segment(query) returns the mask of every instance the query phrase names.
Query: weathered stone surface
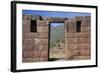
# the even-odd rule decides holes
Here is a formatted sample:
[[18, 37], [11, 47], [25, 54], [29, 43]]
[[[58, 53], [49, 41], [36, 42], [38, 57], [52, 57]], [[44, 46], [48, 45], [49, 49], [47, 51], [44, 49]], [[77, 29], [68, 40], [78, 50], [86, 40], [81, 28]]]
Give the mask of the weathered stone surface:
[[90, 36], [90, 32], [81, 32], [79, 33], [75, 33], [75, 37], [78, 38], [89, 38]]
[[38, 38], [39, 36], [39, 34], [37, 33], [25, 33], [24, 37], [27, 38], [32, 38], [30, 39], [34, 38]]
[[73, 50], [78, 49], [77, 46], [77, 44], [68, 44], [67, 47], [69, 50]]
[[77, 38], [77, 43], [91, 43], [90, 40], [90, 38]]
[[39, 50], [46, 51], [48, 51], [48, 45], [39, 45]]
[[43, 45], [48, 45], [48, 39], [41, 39], [41, 42], [38, 44]]
[[80, 60], [91, 59], [91, 57], [89, 56], [74, 56], [74, 60]]
[[76, 44], [78, 40], [78, 38], [68, 38], [67, 41], [68, 44]]
[[41, 53], [40, 55], [41, 51], [34, 51], [34, 58], [37, 58], [41, 57]]
[[42, 32], [44, 32], [48, 33], [49, 29], [49, 27], [48, 26], [44, 26], [42, 29]]
[[32, 58], [33, 56], [33, 51], [24, 51], [23, 53], [23, 57], [28, 58]]
[[37, 26], [48, 26], [49, 22], [48, 21], [38, 20], [37, 21]]
[[33, 62], [33, 58], [25, 58], [24, 57], [23, 62]]
[[44, 39], [48, 39], [48, 33], [39, 33], [39, 38]]
[[81, 26], [82, 27], [90, 27], [91, 23], [86, 21], [82, 21]]
[[76, 44], [78, 45], [78, 49], [91, 49], [91, 47], [90, 43], [85, 43], [87, 44]]
[[43, 32], [43, 27], [42, 26], [38, 26], [37, 28], [37, 32], [41, 32], [39, 33]]
[[66, 18], [56, 17], [42, 17], [42, 19], [43, 19], [50, 22], [55, 22], [59, 23], [60, 22], [65, 22], [63, 21], [68, 20], [67, 16]]
[[28, 45], [29, 44], [30, 45], [34, 43], [35, 42], [31, 39], [24, 39], [23, 43], [24, 45]]
[[91, 31], [90, 27], [81, 27], [81, 32], [90, 32]]
[[75, 33], [67, 33], [66, 36], [66, 38], [74, 38], [75, 37]]
[[33, 45], [28, 45], [30, 44], [27, 45], [25, 44], [22, 46], [24, 52], [25, 51], [32, 51], [33, 49]]
[[25, 32], [28, 33], [30, 32], [30, 27], [27, 26], [26, 28], [26, 26], [22, 28], [22, 32], [25, 33]]
[[69, 22], [67, 23], [69, 24], [65, 23], [66, 25], [67, 32], [71, 32], [69, 33], [74, 32], [76, 32], [76, 22], [71, 22], [73, 21]]

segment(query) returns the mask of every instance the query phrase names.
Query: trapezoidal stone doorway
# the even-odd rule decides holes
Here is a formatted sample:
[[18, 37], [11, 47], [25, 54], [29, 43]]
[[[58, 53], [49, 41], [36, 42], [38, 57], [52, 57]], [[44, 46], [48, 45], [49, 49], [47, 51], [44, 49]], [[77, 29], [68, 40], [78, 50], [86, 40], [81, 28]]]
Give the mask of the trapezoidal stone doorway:
[[65, 46], [66, 46], [65, 43], [65, 25], [63, 21], [63, 23], [61, 22], [50, 22], [49, 25], [49, 34], [50, 32], [49, 37], [49, 49], [48, 47], [49, 51], [49, 54], [48, 58], [49, 56], [48, 60], [51, 61], [57, 61], [66, 60], [66, 56], [67, 52], [66, 53], [67, 50]]

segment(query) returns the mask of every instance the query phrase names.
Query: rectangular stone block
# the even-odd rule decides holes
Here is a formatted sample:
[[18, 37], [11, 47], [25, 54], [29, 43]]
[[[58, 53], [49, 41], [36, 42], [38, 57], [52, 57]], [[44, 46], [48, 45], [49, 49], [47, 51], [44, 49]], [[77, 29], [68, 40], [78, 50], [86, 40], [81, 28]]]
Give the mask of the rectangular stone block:
[[22, 22], [22, 26], [30, 26], [30, 20], [27, 20], [23, 19]]
[[90, 40], [91, 42], [90, 38], [77, 38], [77, 43], [84, 43], [82, 44], [87, 43], [91, 43]]
[[74, 38], [75, 37], [75, 33], [67, 33], [66, 36], [66, 38]]
[[76, 39], [78, 38], [67, 38], [66, 40], [68, 44], [76, 44], [78, 40]]
[[41, 42], [38, 44], [43, 45], [48, 45], [48, 39], [41, 39]]
[[27, 62], [25, 63], [29, 62], [33, 62], [33, 58], [25, 58], [24, 57], [23, 62]]
[[23, 42], [24, 45], [31, 45], [35, 42], [31, 39], [24, 39]]
[[37, 26], [48, 26], [49, 22], [47, 21], [37, 20]]
[[46, 51], [48, 51], [48, 45], [39, 45], [39, 50]]
[[42, 51], [41, 54], [41, 56], [39, 57], [44, 58], [48, 58], [48, 51]]
[[40, 55], [41, 51], [34, 51], [34, 58], [41, 57], [41, 53]]
[[81, 27], [81, 32], [91, 32], [91, 31], [90, 27]]
[[70, 50], [73, 50], [78, 49], [77, 46], [77, 44], [67, 44], [67, 48]]
[[22, 45], [23, 51], [32, 51], [33, 49], [33, 45]]
[[80, 51], [80, 55], [83, 56], [90, 56], [91, 54], [91, 50], [89, 49], [81, 49]]
[[68, 53], [68, 60], [73, 60], [75, 56], [77, 56], [79, 54], [79, 50], [69, 50]]
[[90, 27], [91, 23], [86, 21], [82, 21], [81, 26], [82, 27]]
[[90, 32], [82, 32], [78, 33], [75, 33], [75, 37], [78, 38], [90, 38]]
[[76, 60], [80, 60], [91, 59], [91, 57], [89, 56], [74, 56], [75, 61]]
[[30, 28], [28, 27], [23, 27], [22, 30], [23, 33], [29, 33], [30, 32]]
[[49, 27], [47, 26], [42, 26], [42, 32], [44, 32], [48, 33], [49, 29]]
[[33, 56], [33, 51], [23, 51], [23, 57], [26, 58], [32, 58]]
[[76, 24], [72, 22], [70, 22], [67, 26], [67, 32], [76, 32]]
[[39, 32], [39, 33], [43, 32], [43, 27], [42, 26], [38, 26], [37, 28], [37, 32]]
[[44, 39], [48, 39], [48, 33], [39, 33], [39, 38]]
[[24, 37], [27, 38], [38, 38], [39, 36], [39, 34], [37, 33], [25, 33]]
[[91, 49], [91, 44], [89, 43], [85, 44], [76, 44], [78, 45], [78, 49]]

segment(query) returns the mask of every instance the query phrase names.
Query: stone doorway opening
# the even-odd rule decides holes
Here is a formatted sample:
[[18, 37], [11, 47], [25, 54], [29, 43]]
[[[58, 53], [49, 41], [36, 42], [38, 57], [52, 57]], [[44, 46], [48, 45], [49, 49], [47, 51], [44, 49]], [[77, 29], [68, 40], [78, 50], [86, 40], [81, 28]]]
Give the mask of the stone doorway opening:
[[63, 52], [65, 52], [65, 32], [63, 31], [65, 31], [64, 27], [64, 23], [59, 23], [55, 22], [57, 23], [53, 22], [49, 24], [49, 32], [50, 30], [49, 34], [50, 32], [49, 40], [50, 38], [49, 43], [49, 61], [54, 61], [61, 60], [65, 60], [65, 55], [67, 55]]

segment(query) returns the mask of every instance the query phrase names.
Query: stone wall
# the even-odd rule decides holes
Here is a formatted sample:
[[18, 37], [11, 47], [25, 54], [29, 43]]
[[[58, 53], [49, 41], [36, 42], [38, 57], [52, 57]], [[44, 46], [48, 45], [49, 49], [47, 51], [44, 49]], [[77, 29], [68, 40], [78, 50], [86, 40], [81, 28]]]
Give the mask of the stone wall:
[[[52, 18], [48, 17], [48, 18], [40, 16], [28, 15], [23, 15], [22, 24], [22, 42], [23, 40], [22, 47], [23, 47], [22, 52], [22, 57], [23, 62], [35, 62], [48, 61], [49, 45], [50, 45], [49, 42], [49, 24], [52, 22], [63, 22], [65, 25], [65, 48], [64, 52], [66, 60], [71, 60], [90, 59], [91, 55], [91, 33], [90, 35], [91, 30], [90, 26], [91, 18], [90, 16], [84, 16], [76, 17], [72, 19], [62, 18]], [[36, 26], [37, 30], [36, 32], [30, 32], [30, 30], [31, 20], [35, 20], [36, 22], [37, 28]], [[81, 23], [80, 28], [80, 31], [78, 30], [77, 32], [77, 29], [78, 27], [79, 29], [79, 25], [77, 28], [77, 22], [78, 21], [82, 22]]]
[[[23, 15], [23, 23], [22, 21], [23, 25], [22, 27], [23, 31], [22, 34], [23, 32], [23, 45], [22, 43], [23, 47], [23, 50], [22, 55], [23, 53], [22, 57], [23, 55], [23, 62], [34, 62], [43, 61], [47, 61], [48, 59], [48, 21], [38, 20], [41, 18], [37, 16], [25, 15]], [[31, 20], [36, 20], [37, 30], [37, 32], [30, 32], [30, 28]]]
[[[66, 30], [65, 28], [66, 32], [65, 35], [66, 33], [66, 44], [65, 42], [66, 46], [66, 49], [68, 49], [67, 52], [68, 50], [67, 55], [68, 53], [67, 58], [68, 60], [81, 59], [90, 59], [91, 51], [91, 43], [90, 45], [91, 41], [90, 43], [91, 38], [90, 40], [91, 36], [91, 33], [90, 35], [91, 30], [90, 26], [91, 22], [90, 24], [91, 20], [90, 22], [91, 18], [89, 16], [86, 16], [82, 17], [75, 17], [75, 19], [73, 19], [65, 21]], [[76, 29], [77, 25], [76, 27], [77, 23], [77, 21], [81, 21], [80, 32], [75, 31], [78, 30]]]

